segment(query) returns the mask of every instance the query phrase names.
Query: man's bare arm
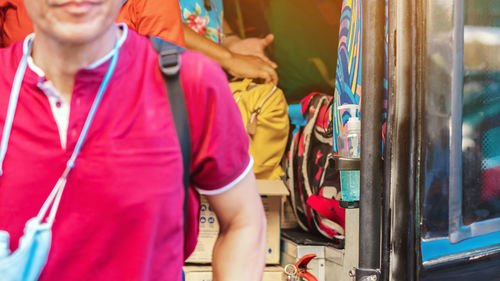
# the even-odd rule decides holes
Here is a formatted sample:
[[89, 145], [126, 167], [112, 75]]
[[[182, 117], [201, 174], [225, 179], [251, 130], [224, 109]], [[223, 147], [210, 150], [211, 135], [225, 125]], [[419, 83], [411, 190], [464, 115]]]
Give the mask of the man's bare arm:
[[221, 194], [207, 197], [209, 202], [216, 214], [220, 225], [220, 233], [214, 247], [212, 264], [213, 268], [213, 281], [228, 281], [232, 280], [247, 281], [261, 281], [265, 263], [266, 221], [261, 198], [257, 191], [255, 177], [252, 171], [244, 179], [231, 189]]

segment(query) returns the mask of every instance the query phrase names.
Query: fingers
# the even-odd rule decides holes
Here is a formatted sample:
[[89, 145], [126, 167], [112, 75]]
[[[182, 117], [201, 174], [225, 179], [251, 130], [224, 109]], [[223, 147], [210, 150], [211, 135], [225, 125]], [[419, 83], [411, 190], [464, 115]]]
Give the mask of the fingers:
[[275, 70], [272, 68], [266, 65], [266, 66], [255, 72], [251, 75], [247, 74], [242, 76], [249, 78], [256, 79], [260, 80], [261, 79], [263, 83], [270, 83], [277, 84], [278, 82], [278, 76]]
[[258, 57], [274, 69], [278, 68], [277, 67], [277, 64], [269, 59], [267, 56], [263, 55], [257, 55], [257, 57]]
[[271, 82], [276, 85], [278, 84], [278, 76], [277, 72], [273, 69], [271, 73], [270, 74], [271, 78]]
[[274, 39], [274, 35], [273, 34], [269, 34], [263, 38], [263, 43], [265, 48], [266, 47], [272, 43]]
[[263, 80], [267, 83], [272, 83], [277, 84], [278, 80], [278, 76], [273, 66], [266, 61], [256, 56], [241, 55], [237, 54], [233, 54], [232, 58], [226, 66], [227, 70], [235, 77], [242, 77], [255, 79], [258, 78]]
[[272, 34], [268, 34], [261, 40], [262, 44], [261, 54], [258, 56], [262, 59], [272, 67], [275, 69], [277, 68], [277, 64], [269, 59], [264, 53], [264, 49], [272, 43], [274, 39], [274, 35]]
[[230, 72], [231, 75], [238, 78], [248, 78], [260, 80], [264, 83], [272, 83], [276, 85], [277, 85], [278, 81], [278, 76], [276, 72], [273, 68], [267, 66], [253, 72], [242, 73], [234, 72]]
[[256, 78], [261, 78], [265, 80], [266, 83], [270, 83], [277, 84], [278, 82], [278, 76], [276, 71], [275, 70], [276, 66], [275, 68], [272, 64], [277, 65], [272, 62], [266, 57], [266, 59], [260, 59], [259, 57], [260, 65], [259, 77]]
[[278, 77], [277, 73], [274, 68], [270, 67], [269, 65], [265, 65], [262, 69], [262, 70], [258, 78], [261, 78], [265, 80], [265, 83], [270, 83], [277, 84], [278, 82]]

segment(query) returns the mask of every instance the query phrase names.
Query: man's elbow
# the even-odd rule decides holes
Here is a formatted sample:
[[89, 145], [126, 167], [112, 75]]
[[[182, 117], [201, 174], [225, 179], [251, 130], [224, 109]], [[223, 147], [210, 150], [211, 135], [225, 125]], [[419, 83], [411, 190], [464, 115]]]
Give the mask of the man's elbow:
[[259, 205], [251, 209], [251, 212], [247, 212], [245, 217], [239, 221], [243, 223], [239, 225], [246, 229], [254, 235], [257, 239], [260, 245], [265, 244], [267, 227], [267, 221], [264, 209], [260, 201]]
[[259, 239], [259, 243], [261, 239], [265, 245], [267, 226], [267, 221], [264, 209], [260, 196], [259, 197], [258, 204], [256, 204], [256, 205], [248, 215], [252, 217], [247, 219], [248, 223], [249, 221], [254, 232]]
[[247, 241], [253, 250], [255, 255], [255, 261], [260, 261], [264, 262], [265, 257], [264, 253], [266, 252], [267, 234], [267, 220], [262, 206], [259, 211], [255, 211], [252, 216], [251, 222], [246, 227], [247, 231], [245, 236], [248, 238]]
[[[251, 238], [255, 244], [256, 247], [260, 248], [265, 249], [267, 230], [267, 221], [262, 203], [259, 197], [259, 202], [251, 208], [243, 208], [246, 210], [238, 216], [232, 223], [228, 225], [227, 232], [236, 232], [243, 234], [246, 238]], [[221, 228], [221, 233], [226, 232]], [[249, 242], [251, 240], [246, 240]]]

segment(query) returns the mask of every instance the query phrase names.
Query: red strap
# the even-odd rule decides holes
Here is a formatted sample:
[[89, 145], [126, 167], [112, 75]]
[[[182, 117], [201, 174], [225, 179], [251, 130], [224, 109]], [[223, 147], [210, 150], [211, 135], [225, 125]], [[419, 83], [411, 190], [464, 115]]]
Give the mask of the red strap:
[[341, 208], [338, 201], [334, 199], [328, 199], [321, 196], [315, 195], [311, 195], [307, 200], [307, 204], [313, 208], [317, 212], [322, 216], [326, 218], [339, 224], [343, 228], [345, 229], [345, 209]]

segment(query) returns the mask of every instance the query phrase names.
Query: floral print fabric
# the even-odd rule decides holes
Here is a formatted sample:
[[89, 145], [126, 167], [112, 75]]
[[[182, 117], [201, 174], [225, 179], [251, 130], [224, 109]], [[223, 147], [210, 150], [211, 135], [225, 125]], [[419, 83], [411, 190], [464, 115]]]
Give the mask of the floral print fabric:
[[223, 13], [223, 5], [222, 0], [180, 0], [182, 18], [185, 23], [196, 32], [217, 43], [222, 43], [223, 31], [222, 33]]

